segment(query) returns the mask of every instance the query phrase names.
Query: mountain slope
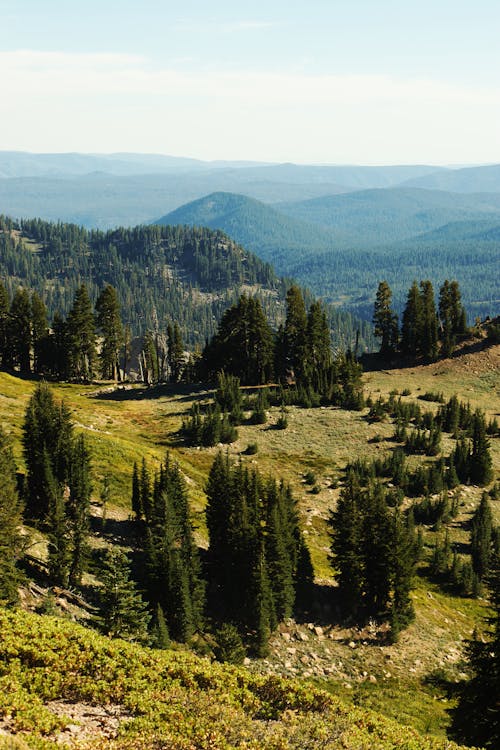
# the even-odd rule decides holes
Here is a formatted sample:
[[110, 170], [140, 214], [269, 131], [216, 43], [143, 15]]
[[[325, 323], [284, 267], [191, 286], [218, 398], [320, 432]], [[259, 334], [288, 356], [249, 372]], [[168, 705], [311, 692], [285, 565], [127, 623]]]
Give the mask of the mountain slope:
[[409, 238], [437, 228], [452, 221], [485, 218], [489, 215], [495, 215], [500, 221], [500, 194], [484, 194], [463, 196], [445, 192], [411, 188], [393, 188], [386, 190], [369, 190], [340, 195], [326, 196], [301, 202], [281, 204], [276, 208], [294, 218], [330, 228], [333, 240], [342, 246], [365, 247]]
[[453, 170], [437, 172], [433, 174], [412, 178], [405, 182], [406, 186], [448, 191], [457, 193], [500, 192], [500, 164], [475, 167], [470, 167]]
[[[253, 675], [241, 668], [217, 664], [185, 652], [151, 650], [118, 640], [112, 641], [73, 623], [52, 617], [0, 610], [3, 700], [0, 710], [5, 717], [3, 733], [12, 736], [23, 730], [28, 746], [57, 744], [71, 736], [75, 725], [70, 716], [82, 717], [78, 739], [90, 743], [93, 749], [138, 750], [160, 747], [187, 750], [191, 748], [242, 748], [269, 750], [315, 747], [355, 749], [368, 746], [373, 750], [390, 750], [403, 747], [413, 750], [452, 750], [459, 746], [445, 740], [420, 735], [415, 731], [368, 710], [348, 706], [336, 697], [313, 686], [272, 676], [264, 677]], [[106, 721], [107, 712], [103, 711], [97, 727], [88, 719], [97, 713], [91, 706], [112, 706], [115, 723]]]
[[213, 229], [220, 229], [264, 258], [272, 261], [276, 250], [303, 252], [304, 248], [320, 248], [325, 249], [330, 246], [330, 233], [321, 228], [284, 215], [273, 207], [242, 195], [220, 192], [211, 194], [181, 207], [157, 220], [157, 224], [163, 225], [174, 224], [184, 224], [192, 226], [206, 226]]
[[[106, 232], [91, 232], [72, 224], [52, 224], [36, 220], [26, 220], [19, 223], [0, 217], [0, 278], [4, 279], [11, 296], [20, 284], [38, 291], [46, 303], [51, 317], [57, 309], [66, 316], [72, 303], [76, 290], [84, 280], [94, 301], [104, 285], [109, 282], [116, 288], [123, 310], [123, 320], [136, 335], [148, 329], [165, 331], [169, 322], [178, 321], [186, 344], [202, 346], [213, 334], [224, 311], [244, 292], [258, 295], [272, 325], [277, 326], [284, 316], [284, 303], [287, 283], [276, 276], [272, 267], [219, 230], [170, 226], [141, 226], [130, 229], [121, 228]], [[335, 343], [343, 348], [353, 345], [359, 328], [361, 349], [375, 345], [370, 325], [355, 319], [347, 312], [329, 310]], [[312, 301], [310, 293], [307, 297], [308, 305]]]

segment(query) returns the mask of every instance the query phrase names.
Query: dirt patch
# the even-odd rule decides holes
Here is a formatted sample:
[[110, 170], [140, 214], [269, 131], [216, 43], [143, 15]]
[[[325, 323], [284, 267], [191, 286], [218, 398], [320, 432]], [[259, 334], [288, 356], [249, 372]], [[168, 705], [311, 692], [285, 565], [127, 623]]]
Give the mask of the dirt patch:
[[122, 706], [116, 705], [99, 706], [83, 703], [71, 703], [63, 701], [53, 701], [47, 704], [47, 709], [56, 715], [69, 720], [64, 730], [57, 735], [56, 740], [59, 744], [76, 747], [82, 743], [87, 743], [92, 740], [103, 739], [110, 740], [115, 738], [122, 723], [131, 718], [131, 714]]

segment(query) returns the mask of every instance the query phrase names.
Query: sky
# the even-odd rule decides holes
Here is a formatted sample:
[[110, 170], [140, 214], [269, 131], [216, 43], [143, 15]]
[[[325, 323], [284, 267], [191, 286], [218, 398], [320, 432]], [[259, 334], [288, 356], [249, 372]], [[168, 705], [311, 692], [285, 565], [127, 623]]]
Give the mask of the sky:
[[496, 0], [337, 0], [282, 1], [168, 0], [0, 0], [0, 150], [159, 153], [203, 159], [242, 159], [278, 162], [349, 164], [474, 164], [500, 162], [500, 3]]

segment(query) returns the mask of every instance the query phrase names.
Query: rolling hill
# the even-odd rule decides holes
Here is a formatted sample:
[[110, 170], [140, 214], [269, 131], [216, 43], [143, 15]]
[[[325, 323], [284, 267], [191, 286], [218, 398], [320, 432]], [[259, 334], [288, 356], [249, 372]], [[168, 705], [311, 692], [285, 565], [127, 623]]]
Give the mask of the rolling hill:
[[286, 164], [258, 164], [250, 162], [210, 162], [159, 155], [139, 154], [34, 154], [0, 151], [0, 213], [22, 217], [40, 217], [44, 219], [78, 223], [88, 228], [111, 228], [117, 226], [129, 226], [150, 221], [189, 202], [216, 191], [239, 193], [269, 203], [302, 200], [367, 188], [390, 187], [406, 179], [432, 173], [439, 168], [414, 166], [402, 167], [316, 166]]
[[340, 195], [326, 196], [301, 202], [280, 204], [277, 208], [291, 217], [330, 228], [335, 245], [357, 248], [387, 244], [419, 235], [454, 221], [484, 218], [493, 215], [500, 219], [500, 194], [460, 195], [439, 191], [400, 187], [383, 190], [369, 190]]
[[500, 164], [475, 167], [468, 167], [460, 169], [442, 171], [418, 177], [411, 178], [405, 183], [407, 186], [448, 191], [457, 193], [500, 192]]
[[304, 202], [270, 207], [240, 195], [217, 193], [186, 205], [159, 219], [160, 224], [171, 222], [222, 229], [276, 267], [278, 273], [295, 278], [329, 301], [346, 305], [356, 314], [370, 321], [376, 288], [380, 279], [385, 278], [393, 288], [396, 308], [402, 310], [407, 290], [415, 278], [430, 278], [436, 287], [447, 278], [456, 278], [459, 282], [470, 317], [499, 314], [500, 305], [496, 280], [499, 256], [498, 231], [500, 224], [500, 196], [493, 194], [459, 196], [438, 191], [405, 188], [385, 190], [373, 190], [325, 197]]

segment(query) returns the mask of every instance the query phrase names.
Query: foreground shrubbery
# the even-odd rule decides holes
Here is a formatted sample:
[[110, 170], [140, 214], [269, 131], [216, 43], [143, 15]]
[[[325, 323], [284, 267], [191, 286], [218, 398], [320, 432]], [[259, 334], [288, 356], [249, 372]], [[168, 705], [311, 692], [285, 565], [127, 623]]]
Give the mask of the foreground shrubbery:
[[419, 736], [417, 732], [367, 711], [350, 707], [319, 689], [282, 678], [255, 676], [240, 668], [220, 665], [186, 652], [148, 650], [119, 640], [110, 641], [92, 631], [63, 620], [13, 611], [0, 610], [1, 716], [8, 716], [12, 732], [28, 732], [23, 737], [31, 747], [49, 746], [64, 723], [42, 705], [54, 699], [102, 704], [121, 704], [134, 717], [122, 723], [117, 739], [92, 740], [92, 747], [137, 750], [156, 748], [175, 748], [179, 750], [230, 750], [237, 747], [249, 750], [297, 750], [305, 748], [366, 748], [384, 750], [403, 747], [407, 750], [450, 750], [459, 746], [434, 738]]

